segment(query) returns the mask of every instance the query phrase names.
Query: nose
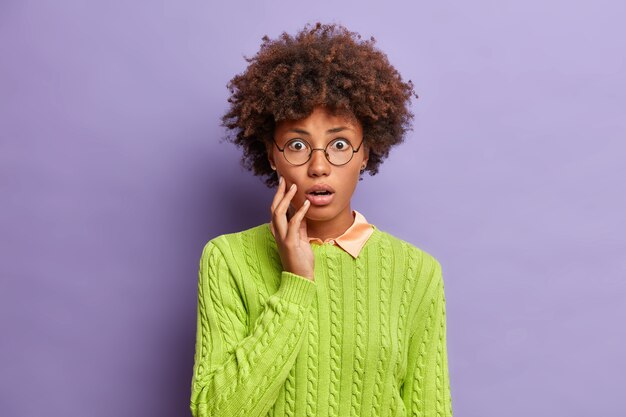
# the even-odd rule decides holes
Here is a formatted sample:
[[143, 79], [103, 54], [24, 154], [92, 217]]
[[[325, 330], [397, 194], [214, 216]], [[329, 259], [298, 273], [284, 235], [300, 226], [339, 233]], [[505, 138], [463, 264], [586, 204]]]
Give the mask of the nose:
[[328, 175], [331, 165], [329, 161], [327, 160], [324, 149], [313, 149], [308, 169], [309, 175], [314, 176]]

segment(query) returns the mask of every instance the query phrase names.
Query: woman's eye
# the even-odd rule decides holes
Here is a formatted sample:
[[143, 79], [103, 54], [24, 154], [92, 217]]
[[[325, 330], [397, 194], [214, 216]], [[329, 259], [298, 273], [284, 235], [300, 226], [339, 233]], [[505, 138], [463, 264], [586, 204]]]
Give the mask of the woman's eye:
[[306, 149], [307, 148], [306, 144], [302, 141], [298, 140], [293, 140], [295, 141], [291, 141], [288, 145], [289, 149], [293, 151], [301, 151]]
[[344, 139], [338, 139], [333, 142], [331, 146], [335, 149], [341, 151], [345, 150], [350, 149], [350, 142]]

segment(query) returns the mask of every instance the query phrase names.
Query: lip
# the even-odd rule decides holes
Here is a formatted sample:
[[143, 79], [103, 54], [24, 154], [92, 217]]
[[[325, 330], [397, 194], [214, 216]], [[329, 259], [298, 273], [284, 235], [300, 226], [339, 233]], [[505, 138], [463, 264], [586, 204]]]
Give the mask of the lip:
[[[330, 204], [333, 200], [335, 191], [330, 185], [322, 183], [318, 183], [306, 190], [305, 195], [312, 205], [318, 206], [322, 206]], [[311, 194], [317, 191], [327, 191], [332, 194], [326, 195], [317, 195]]]
[[312, 205], [319, 206], [323, 206], [327, 205], [331, 203], [334, 197], [334, 193], [327, 195], [315, 195], [307, 193], [306, 195], [306, 199], [308, 199]]
[[306, 194], [308, 194], [315, 191], [328, 191], [332, 193], [335, 193], [335, 191], [330, 185], [322, 183], [318, 183], [320, 184], [316, 184], [305, 191]]

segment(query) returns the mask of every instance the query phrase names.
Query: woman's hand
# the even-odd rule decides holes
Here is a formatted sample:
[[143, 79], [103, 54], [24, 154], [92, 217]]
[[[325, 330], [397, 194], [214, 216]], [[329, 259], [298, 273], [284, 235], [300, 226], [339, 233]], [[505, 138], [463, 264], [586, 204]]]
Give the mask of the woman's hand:
[[297, 186], [295, 182], [290, 189], [285, 194], [285, 180], [281, 176], [278, 187], [271, 206], [272, 220], [275, 230], [275, 237], [282, 264], [284, 270], [314, 281], [314, 254], [308, 240], [306, 225], [306, 221], [304, 216], [310, 205], [310, 201], [306, 200], [300, 209], [292, 216], [290, 220], [287, 220], [287, 213], [289, 206], [291, 200], [295, 194]]

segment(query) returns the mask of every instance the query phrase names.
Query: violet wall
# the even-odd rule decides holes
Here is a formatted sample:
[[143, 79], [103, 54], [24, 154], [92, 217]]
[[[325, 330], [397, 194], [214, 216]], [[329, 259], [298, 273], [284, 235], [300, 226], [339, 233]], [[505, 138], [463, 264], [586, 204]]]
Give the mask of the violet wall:
[[626, 144], [626, 35], [623, 24], [626, 8], [623, 1], [476, 1], [472, 2], [328, 1], [203, 2], [199, 1], [3, 1], [0, 9], [0, 415], [64, 417], [187, 416], [195, 336], [197, 268], [203, 244], [218, 234], [242, 230], [267, 221], [273, 192], [240, 166], [238, 149], [218, 140], [224, 133], [218, 122], [227, 105], [227, 81], [246, 67], [244, 56], [254, 55], [264, 34], [293, 33], [309, 21], [339, 22], [367, 37], [372, 36], [406, 80], [411, 79], [420, 98], [414, 102], [415, 124], [405, 143], [393, 151], [378, 175], [362, 180], [351, 204], [377, 226], [435, 255], [443, 263], [447, 305], [449, 361], [454, 412], [458, 417], [595, 416], [623, 415], [626, 362], [624, 358], [626, 303]]

